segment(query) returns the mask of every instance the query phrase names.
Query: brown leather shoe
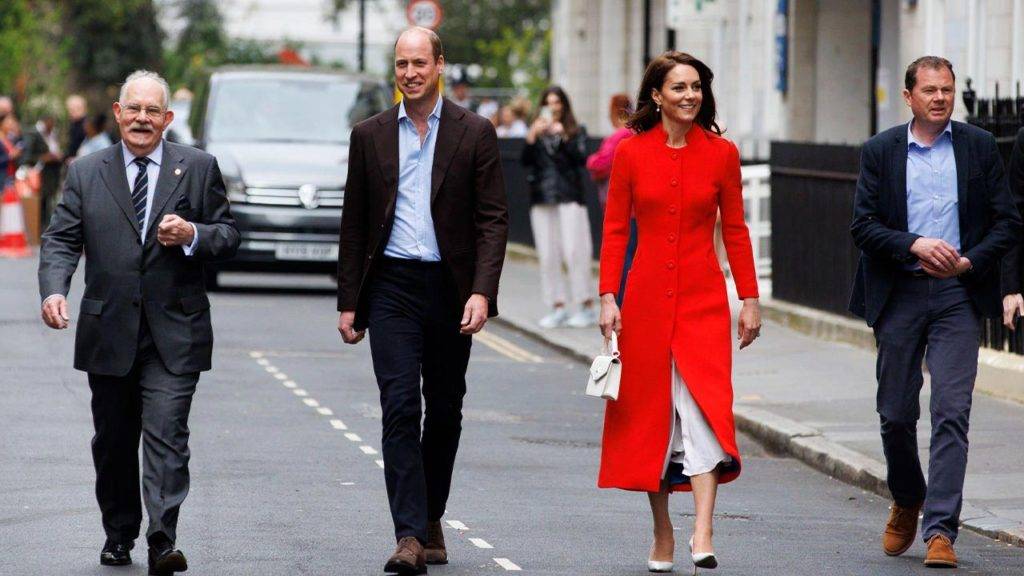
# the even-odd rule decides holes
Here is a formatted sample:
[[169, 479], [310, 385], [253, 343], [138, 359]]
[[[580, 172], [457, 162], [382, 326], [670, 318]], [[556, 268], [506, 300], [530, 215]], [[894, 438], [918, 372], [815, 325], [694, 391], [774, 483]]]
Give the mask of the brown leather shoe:
[[428, 522], [427, 531], [428, 540], [424, 548], [425, 552], [426, 562], [429, 565], [441, 565], [449, 563], [442, 528], [441, 521]]
[[918, 516], [923, 503], [919, 503], [910, 507], [902, 507], [893, 502], [883, 536], [882, 543], [885, 554], [891, 556], [899, 556], [908, 550], [913, 543], [916, 534], [918, 522]]
[[927, 551], [924, 563], [925, 567], [938, 568], [956, 568], [958, 565], [957, 558], [952, 544], [949, 538], [940, 534], [936, 534], [929, 539], [927, 543]]
[[426, 574], [427, 570], [424, 551], [423, 547], [416, 538], [411, 536], [402, 538], [398, 543], [395, 553], [387, 561], [384, 568], [385, 572], [407, 576]]

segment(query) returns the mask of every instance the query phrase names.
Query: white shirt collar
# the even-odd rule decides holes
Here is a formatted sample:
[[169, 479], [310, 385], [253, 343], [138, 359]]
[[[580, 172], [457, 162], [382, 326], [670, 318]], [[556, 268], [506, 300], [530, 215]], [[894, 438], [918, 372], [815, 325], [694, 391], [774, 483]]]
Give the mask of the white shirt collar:
[[[439, 94], [437, 98], [437, 102], [429, 116], [439, 120], [443, 101], [443, 97]], [[408, 119], [408, 114], [407, 114], [403, 99], [400, 103], [398, 114], [398, 120]]]
[[[161, 140], [156, 148], [147, 155], [151, 163], [160, 166], [162, 161], [163, 143], [162, 138]], [[126, 168], [131, 164], [136, 157], [133, 153], [129, 151], [123, 140], [122, 139], [121, 145], [123, 160]]]

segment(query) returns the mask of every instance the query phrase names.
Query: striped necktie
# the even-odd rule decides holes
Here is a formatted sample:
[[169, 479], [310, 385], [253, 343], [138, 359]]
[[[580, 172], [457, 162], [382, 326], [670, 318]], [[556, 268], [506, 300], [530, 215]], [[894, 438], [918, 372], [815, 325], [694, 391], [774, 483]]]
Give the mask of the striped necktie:
[[132, 190], [132, 200], [141, 232], [145, 225], [145, 216], [148, 193], [148, 164], [152, 161], [147, 157], [137, 157], [132, 161], [138, 168], [138, 172]]

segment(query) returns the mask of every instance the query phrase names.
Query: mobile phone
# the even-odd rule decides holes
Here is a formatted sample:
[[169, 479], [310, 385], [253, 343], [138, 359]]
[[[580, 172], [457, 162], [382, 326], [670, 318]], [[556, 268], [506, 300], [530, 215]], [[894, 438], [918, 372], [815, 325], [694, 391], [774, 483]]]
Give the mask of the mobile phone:
[[548, 106], [541, 106], [539, 113], [539, 117], [550, 123], [553, 121], [553, 114], [551, 110]]

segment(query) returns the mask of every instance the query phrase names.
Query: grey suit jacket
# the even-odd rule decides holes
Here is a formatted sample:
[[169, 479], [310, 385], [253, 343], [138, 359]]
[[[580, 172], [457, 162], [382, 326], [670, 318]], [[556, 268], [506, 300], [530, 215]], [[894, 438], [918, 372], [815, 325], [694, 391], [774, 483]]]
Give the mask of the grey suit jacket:
[[[53, 294], [67, 295], [71, 279], [83, 251], [86, 258], [85, 287], [77, 326], [74, 367], [98, 375], [121, 376], [128, 374], [135, 360], [143, 308], [160, 357], [170, 372], [180, 374], [210, 370], [213, 338], [204, 277], [203, 262], [233, 257], [241, 240], [230, 211], [219, 167], [214, 156], [190, 147], [165, 141], [162, 163], [154, 194], [146, 239], [140, 239], [140, 229], [133, 208], [120, 143], [76, 161], [69, 168], [61, 201], [43, 235], [38, 273], [41, 299]], [[180, 246], [163, 247], [156, 240], [157, 222], [172, 212], [195, 224], [199, 238], [193, 256], [187, 257]]]

